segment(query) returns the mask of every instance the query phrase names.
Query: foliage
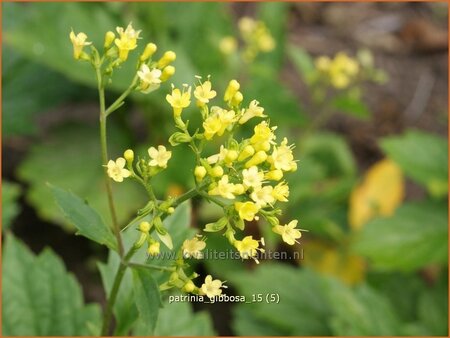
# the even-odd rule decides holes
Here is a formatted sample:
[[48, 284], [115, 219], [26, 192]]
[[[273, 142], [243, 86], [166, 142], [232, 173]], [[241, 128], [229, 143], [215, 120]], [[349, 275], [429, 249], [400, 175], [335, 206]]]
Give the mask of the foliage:
[[21, 189], [19, 185], [8, 181], [3, 181], [2, 184], [2, 231], [6, 231], [11, 225], [14, 219], [18, 214], [20, 212], [20, 208], [17, 202], [18, 197], [21, 193]]

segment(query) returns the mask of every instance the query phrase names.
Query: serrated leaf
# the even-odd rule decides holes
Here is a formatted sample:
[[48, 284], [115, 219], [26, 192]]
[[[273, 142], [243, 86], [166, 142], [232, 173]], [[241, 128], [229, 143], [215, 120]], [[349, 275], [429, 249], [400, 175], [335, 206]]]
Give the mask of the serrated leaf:
[[431, 264], [437, 264], [446, 265], [448, 258], [447, 254], [448, 248], [447, 208], [445, 204], [441, 204], [429, 202], [418, 202], [405, 204], [397, 210], [392, 217], [374, 220], [365, 225], [355, 243], [354, 249], [371, 260], [375, 267], [386, 270], [395, 270], [412, 271]]
[[408, 130], [404, 135], [388, 137], [381, 140], [380, 144], [385, 153], [401, 167], [405, 174], [416, 182], [425, 186], [431, 194], [440, 197], [446, 195], [448, 191], [448, 147], [447, 140], [437, 135], [416, 130]]
[[19, 205], [17, 204], [17, 200], [21, 192], [20, 186], [14, 183], [7, 181], [2, 181], [2, 207], [1, 211], [2, 215], [2, 231], [6, 231], [9, 227], [14, 219], [20, 211]]
[[92, 335], [88, 327], [100, 327], [100, 308], [96, 305], [84, 305], [81, 290], [75, 278], [67, 272], [62, 261], [49, 249], [44, 250], [40, 255], [36, 256], [11, 234], [7, 234], [7, 238], [3, 254], [2, 293], [2, 335], [7, 336], [69, 336]]
[[160, 296], [159, 287], [155, 280], [152, 276], [152, 272], [147, 269], [132, 267], [133, 275], [133, 283], [134, 297], [140, 317], [145, 326], [146, 335], [149, 335], [153, 334], [157, 322], [159, 310], [162, 304]]
[[113, 250], [117, 250], [117, 242], [115, 237], [111, 230], [103, 221], [99, 214], [81, 199], [72, 193], [54, 186], [49, 185], [50, 190], [51, 189], [57, 203], [61, 209], [68, 221], [78, 229], [77, 233], [90, 239], [96, 242], [107, 246]]
[[[19, 166], [18, 173], [19, 178], [30, 185], [26, 195], [27, 201], [34, 207], [41, 218], [57, 224], [65, 225], [67, 229], [74, 230], [64, 218], [54, 202], [52, 194], [44, 182], [48, 182], [64, 189], [69, 189], [82, 198], [87, 200], [92, 207], [104, 218], [105, 222], [109, 224], [111, 220], [106, 192], [104, 172], [101, 163], [98, 128], [84, 125], [68, 125], [55, 130], [42, 141], [33, 146], [25, 159]], [[122, 224], [129, 221], [130, 215], [145, 203], [144, 194], [141, 188], [129, 180], [121, 183], [112, 182], [118, 220]], [[110, 158], [116, 158], [121, 155], [129, 142], [122, 129], [117, 128], [111, 122], [108, 127]]]

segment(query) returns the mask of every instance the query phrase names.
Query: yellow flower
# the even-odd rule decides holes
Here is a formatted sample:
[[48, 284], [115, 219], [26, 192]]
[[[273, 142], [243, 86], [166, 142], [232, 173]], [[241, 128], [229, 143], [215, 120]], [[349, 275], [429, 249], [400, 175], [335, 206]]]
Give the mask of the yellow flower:
[[264, 177], [266, 178], [264, 179], [270, 180], [277, 181], [281, 180], [283, 176], [283, 172], [282, 171], [278, 169], [274, 169], [266, 173]]
[[196, 166], [194, 170], [194, 174], [198, 182], [199, 181], [203, 181], [201, 180], [205, 177], [206, 173], [207, 172], [205, 167], [201, 166]]
[[145, 64], [143, 64], [137, 74], [140, 79], [140, 91], [143, 93], [148, 93], [155, 90], [159, 88], [161, 81], [160, 76], [161, 78], [161, 70], [157, 69], [154, 69], [150, 70], [150, 68]]
[[208, 103], [210, 99], [214, 98], [216, 95], [216, 91], [212, 90], [212, 86], [210, 81], [206, 81], [201, 84], [195, 88], [194, 93], [194, 95], [198, 101], [199, 105], [203, 106], [204, 104]]
[[268, 204], [271, 204], [276, 201], [273, 195], [273, 187], [269, 185], [268, 186], [260, 187], [256, 188], [251, 194], [250, 196], [256, 204], [260, 207], [264, 207]]
[[222, 145], [221, 144], [219, 153], [208, 157], [207, 160], [209, 164], [214, 164], [218, 162], [222, 161], [229, 166], [231, 166], [233, 162], [237, 159], [238, 155], [238, 151], [234, 150], [227, 149]]
[[212, 115], [207, 118], [203, 123], [203, 127], [205, 131], [204, 135], [207, 140], [209, 140], [217, 134], [218, 136], [222, 136], [226, 129], [230, 124], [234, 122], [235, 113], [232, 109], [228, 111], [215, 106], [211, 108]]
[[259, 208], [255, 203], [248, 201], [246, 202], [236, 202], [235, 205], [235, 210], [237, 210], [241, 219], [248, 221], [252, 221], [255, 217], [259, 210]]
[[301, 238], [302, 234], [301, 234], [300, 230], [294, 228], [296, 227], [298, 222], [297, 220], [292, 220], [289, 224], [283, 225], [277, 225], [271, 230], [276, 233], [282, 236], [283, 241], [288, 244], [290, 245], [294, 245], [297, 241], [297, 239]]
[[73, 45], [73, 54], [74, 58], [78, 60], [80, 57], [83, 51], [84, 46], [86, 46], [92, 44], [92, 42], [86, 42], [87, 36], [85, 33], [81, 32], [76, 35], [75, 34], [72, 29], [70, 33], [70, 39]]
[[171, 78], [175, 73], [175, 67], [168, 65], [170, 66], [166, 66], [162, 71], [161, 77], [161, 81], [164, 82]]
[[268, 157], [264, 150], [260, 150], [249, 160], [245, 163], [245, 167], [248, 168], [255, 166], [264, 162], [267, 158]]
[[186, 259], [191, 257], [196, 259], [200, 259], [204, 256], [203, 255], [201, 251], [206, 247], [206, 243], [204, 241], [200, 240], [196, 237], [193, 238], [189, 240], [185, 240], [182, 245], [183, 255]]
[[244, 147], [239, 155], [238, 160], [238, 161], [242, 161], [251, 156], [255, 153], [255, 149], [250, 145], [248, 145]]
[[226, 287], [223, 282], [218, 279], [214, 280], [213, 280], [211, 275], [207, 275], [205, 279], [205, 281], [202, 285], [200, 289], [201, 293], [205, 295], [209, 298], [211, 299], [222, 294], [222, 288], [226, 288]]
[[264, 178], [264, 174], [262, 171], [258, 171], [258, 168], [255, 166], [242, 170], [243, 182], [244, 185], [247, 189], [251, 187], [253, 188], [257, 188], [261, 186]]
[[402, 172], [398, 165], [388, 159], [384, 159], [371, 167], [366, 174], [363, 182], [352, 191], [350, 198], [350, 205], [348, 217], [350, 226], [354, 229], [359, 229], [370, 220], [378, 216], [389, 216], [393, 214], [395, 210], [401, 203], [404, 197], [404, 180]]
[[125, 159], [121, 157], [119, 157], [116, 161], [110, 160], [107, 165], [107, 172], [109, 177], [111, 177], [114, 181], [119, 182], [123, 182], [123, 179], [129, 177], [131, 173], [130, 172], [130, 171], [124, 168], [126, 163]]
[[148, 43], [145, 48], [143, 53], [142, 53], [140, 57], [140, 61], [145, 61], [151, 57], [156, 51], [157, 50], [157, 46], [153, 43]]
[[272, 195], [276, 200], [283, 202], [287, 202], [289, 200], [287, 199], [289, 196], [289, 186], [284, 182], [282, 182], [278, 184], [273, 188]]
[[240, 87], [240, 84], [234, 79], [230, 81], [226, 89], [224, 96], [224, 101], [226, 102], [230, 102], [238, 91]]
[[114, 41], [115, 37], [115, 35], [112, 31], [108, 31], [105, 35], [104, 43], [104, 47], [105, 49], [109, 48]]
[[157, 149], [153, 147], [148, 148], [148, 153], [151, 159], [149, 162], [150, 167], [151, 166], [157, 166], [162, 168], [166, 168], [167, 166], [168, 161], [171, 157], [172, 155], [171, 151], [167, 151], [165, 147], [166, 146], [159, 145]]
[[328, 71], [329, 78], [331, 83], [335, 88], [339, 89], [343, 89], [349, 86], [351, 82], [357, 74], [359, 70], [359, 63], [355, 60], [347, 56], [345, 53], [341, 52], [336, 55], [329, 66]]
[[152, 256], [158, 255], [160, 252], [160, 242], [154, 241], [148, 246], [147, 253]]
[[[238, 251], [241, 257], [241, 258], [245, 259], [252, 258], [259, 264], [259, 261], [254, 257], [256, 256], [258, 251], [264, 252], [264, 249], [259, 248], [259, 241], [255, 240], [252, 236], [247, 236], [240, 240], [235, 240], [234, 245]], [[263, 244], [263, 239], [261, 241]]]
[[254, 135], [250, 138], [250, 142], [251, 142], [256, 151], [262, 150], [267, 152], [270, 148], [270, 145], [275, 138], [273, 131], [277, 128], [275, 127], [270, 128], [267, 122], [264, 121], [254, 127]]
[[326, 72], [329, 70], [331, 63], [331, 62], [330, 58], [325, 56], [320, 56], [322, 57], [318, 57], [315, 61], [315, 67], [321, 72]]
[[222, 53], [226, 55], [229, 55], [235, 52], [237, 48], [237, 42], [235, 38], [231, 36], [226, 36], [221, 39], [219, 43], [219, 48]]
[[181, 92], [180, 89], [176, 88], [172, 89], [172, 94], [167, 94], [166, 99], [173, 109], [175, 117], [179, 117], [181, 114], [183, 109], [189, 106], [191, 102], [190, 100], [191, 96], [191, 86], [186, 89], [186, 85]]
[[219, 181], [216, 187], [212, 189], [207, 193], [210, 195], [219, 195], [225, 198], [230, 199], [234, 199], [235, 197], [233, 193], [234, 191], [234, 184], [230, 183], [229, 184], [229, 180], [228, 175], [224, 175]]
[[249, 108], [245, 110], [244, 114], [242, 116], [239, 120], [239, 124], [243, 124], [247, 122], [249, 120], [254, 117], [267, 117], [267, 116], [263, 114], [264, 110], [264, 108], [259, 106], [259, 102], [255, 100], [254, 100], [250, 102], [249, 107]]
[[297, 168], [292, 152], [292, 146], [287, 146], [288, 141], [287, 138], [284, 138], [279, 147], [275, 147], [270, 157], [268, 158], [268, 162], [271, 163], [274, 169], [279, 169], [285, 171], [295, 171]]
[[133, 29], [131, 22], [125, 30], [121, 27], [117, 27], [116, 29], [119, 34], [119, 39], [115, 39], [115, 43], [119, 50], [119, 57], [123, 62], [128, 58], [128, 54], [130, 50], [134, 50], [137, 46], [137, 40], [141, 31], [141, 30], [137, 31]]
[[133, 150], [129, 149], [127, 149], [124, 153], [124, 157], [128, 163], [129, 162], [132, 163], [134, 159], [134, 154]]
[[164, 53], [164, 54], [158, 62], [157, 64], [158, 68], [162, 69], [174, 61], [175, 61], [176, 57], [176, 53], [172, 51], [168, 51]]
[[260, 35], [257, 41], [259, 47], [262, 52], [268, 52], [272, 51], [275, 47], [275, 41], [271, 35], [267, 32], [264, 32], [266, 33]]

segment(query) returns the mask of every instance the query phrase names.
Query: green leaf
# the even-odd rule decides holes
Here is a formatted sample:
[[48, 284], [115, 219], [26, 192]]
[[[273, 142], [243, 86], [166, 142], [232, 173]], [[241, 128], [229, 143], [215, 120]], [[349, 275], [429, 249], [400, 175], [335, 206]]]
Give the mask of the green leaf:
[[[241, 321], [248, 321], [254, 323], [262, 322], [271, 327], [270, 331], [263, 333], [263, 335], [271, 334], [282, 335], [331, 335], [327, 320], [330, 314], [326, 300], [323, 295], [321, 278], [310, 270], [304, 269], [300, 270], [296, 268], [284, 265], [267, 263], [261, 265], [251, 272], [241, 272], [229, 275], [232, 286], [237, 288], [239, 295], [244, 295], [247, 302], [252, 302], [253, 296], [260, 293], [265, 297], [269, 294], [275, 294], [279, 296], [279, 303], [256, 302], [248, 304], [244, 303], [237, 305], [234, 314], [233, 326], [237, 335], [252, 335], [256, 333], [247, 330], [253, 329], [254, 325], [244, 325]], [[243, 313], [246, 313], [245, 317], [241, 317]]]
[[289, 45], [288, 50], [288, 54], [292, 61], [294, 66], [299, 74], [301, 75], [304, 81], [308, 83], [315, 72], [315, 68], [314, 63], [312, 58], [306, 50], [300, 47], [293, 45]]
[[425, 186], [432, 195], [442, 197], [446, 195], [448, 191], [448, 147], [447, 140], [437, 135], [416, 130], [410, 130], [400, 136], [393, 136], [382, 139], [381, 146], [388, 156], [400, 165], [405, 174], [416, 182]]
[[77, 234], [84, 236], [98, 243], [106, 245], [113, 250], [117, 250], [117, 244], [116, 239], [110, 228], [105, 224], [99, 214], [81, 199], [70, 192], [64, 190], [54, 186], [49, 185], [55, 198], [56, 202], [67, 219], [72, 224], [78, 229]]
[[20, 186], [14, 183], [7, 181], [3, 181], [2, 184], [2, 231], [6, 231], [10, 226], [15, 217], [17, 216], [20, 211], [19, 205], [17, 204], [17, 200], [20, 195], [21, 191]]
[[420, 322], [425, 328], [426, 335], [441, 336], [448, 336], [448, 281], [444, 283], [439, 283], [442, 285], [436, 285], [431, 289], [424, 290], [419, 297], [418, 304], [418, 314]]
[[[154, 333], [155, 336], [213, 336], [217, 334], [214, 331], [211, 319], [209, 313], [202, 311], [194, 313], [190, 304], [186, 302], [173, 302], [164, 305], [163, 309], [160, 309], [158, 319]], [[149, 335], [145, 328], [145, 323], [140, 319], [132, 333], [136, 336], [140, 336]]]
[[[138, 313], [134, 299], [133, 292], [133, 283], [131, 270], [127, 269], [122, 280], [113, 309], [116, 324], [114, 333], [115, 335], [124, 336], [128, 335], [131, 328], [138, 318]], [[114, 278], [120, 264], [120, 258], [117, 253], [113, 251], [109, 251], [107, 263], [98, 263], [103, 285], [106, 293], [106, 298], [110, 294]]]
[[[34, 207], [41, 218], [55, 223], [65, 225], [67, 229], [73, 230], [72, 226], [65, 220], [54, 202], [53, 197], [45, 182], [49, 182], [64, 189], [69, 189], [82, 198], [87, 200], [92, 207], [102, 216], [107, 224], [112, 223], [107, 199], [104, 174], [101, 161], [98, 131], [96, 127], [76, 125], [67, 125], [54, 131], [43, 140], [32, 146], [28, 155], [20, 165], [18, 171], [18, 175], [21, 180], [29, 184], [26, 196], [27, 201]], [[119, 223], [123, 224], [129, 220], [131, 214], [144, 204], [144, 190], [129, 180], [122, 183], [112, 182], [117, 215]], [[110, 158], [114, 159], [121, 155], [129, 142], [123, 130], [116, 127], [112, 123], [108, 126], [110, 136], [109, 143]]]
[[338, 96], [332, 100], [331, 105], [334, 109], [338, 111], [360, 119], [366, 120], [371, 116], [369, 109], [365, 103], [359, 99], [352, 98], [348, 95], [342, 95]]
[[162, 304], [158, 285], [152, 276], [152, 272], [143, 268], [132, 268], [133, 273], [134, 297], [141, 319], [145, 324], [146, 335], [149, 335], [153, 334], [157, 322], [159, 309]]
[[326, 284], [326, 293], [332, 309], [333, 314], [329, 318], [330, 324], [334, 335], [339, 336], [343, 335], [348, 336], [373, 336], [400, 335], [400, 323], [390, 303], [385, 297], [366, 285], [361, 285], [353, 290], [334, 279], [329, 279]]
[[447, 206], [443, 203], [417, 202], [405, 204], [397, 210], [393, 217], [377, 219], [365, 225], [361, 231], [354, 247], [357, 252], [369, 258], [378, 269], [412, 271], [431, 264], [446, 265], [448, 258], [447, 254], [448, 242]]
[[49, 249], [45, 249], [40, 255], [36, 256], [12, 235], [8, 233], [3, 255], [2, 292], [2, 335], [7, 336], [74, 336], [98, 334], [100, 332], [91, 332], [89, 328], [100, 328], [100, 309], [98, 305], [84, 305], [81, 289], [73, 275], [67, 272], [62, 261]]

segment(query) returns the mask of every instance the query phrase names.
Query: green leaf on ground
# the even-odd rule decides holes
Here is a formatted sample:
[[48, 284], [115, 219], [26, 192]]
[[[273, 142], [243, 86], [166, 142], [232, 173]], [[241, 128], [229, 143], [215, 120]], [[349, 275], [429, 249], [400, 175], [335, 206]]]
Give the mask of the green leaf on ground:
[[442, 197], [446, 195], [448, 191], [448, 141], [444, 138], [437, 135], [416, 130], [408, 130], [404, 135], [388, 137], [381, 140], [381, 146], [385, 153], [401, 167], [405, 174], [416, 182], [425, 186], [431, 194], [438, 197]]
[[48, 186], [51, 189], [57, 203], [67, 220], [77, 228], [77, 234], [84, 236], [96, 242], [107, 246], [113, 250], [117, 250], [117, 242], [115, 237], [110, 228], [103, 221], [100, 215], [84, 201], [72, 193], [51, 185]]
[[159, 309], [162, 304], [158, 285], [152, 276], [152, 272], [147, 269], [132, 267], [133, 274], [134, 298], [141, 320], [145, 325], [146, 335], [152, 335], [156, 326]]
[[[65, 225], [67, 229], [73, 230], [72, 226], [65, 220], [54, 201], [51, 191], [46, 184], [47, 182], [64, 189], [69, 189], [82, 198], [87, 200], [90, 206], [102, 216], [106, 224], [110, 224], [111, 220], [107, 199], [104, 173], [101, 164], [99, 138], [97, 128], [88, 126], [70, 125], [54, 131], [45, 139], [32, 147], [28, 155], [20, 165], [18, 172], [19, 178], [30, 185], [26, 195], [27, 201], [34, 207], [41, 218], [55, 223]], [[129, 220], [131, 214], [144, 205], [144, 193], [142, 188], [129, 180], [125, 180], [122, 184], [112, 182], [117, 214], [119, 223], [123, 224]], [[124, 131], [110, 124], [109, 128], [110, 140], [109, 146], [110, 158], [118, 158], [129, 143]]]
[[2, 335], [7, 336], [67, 336], [96, 335], [100, 325], [100, 308], [97, 304], [84, 305], [81, 289], [73, 275], [67, 272], [62, 261], [50, 249], [46, 249], [37, 256], [30, 252], [28, 248], [11, 234], [7, 234], [6, 242], [3, 253], [2, 294]]
[[10, 226], [15, 217], [17, 216], [20, 211], [20, 207], [17, 203], [17, 200], [21, 193], [21, 189], [19, 185], [8, 181], [3, 181], [2, 184], [2, 231], [6, 231]]
[[433, 264], [446, 265], [448, 260], [448, 213], [446, 204], [442, 203], [422, 202], [408, 203], [399, 208], [392, 217], [373, 220], [364, 226], [353, 248], [359, 253], [369, 258], [376, 268], [387, 270], [395, 270], [412, 271]]

